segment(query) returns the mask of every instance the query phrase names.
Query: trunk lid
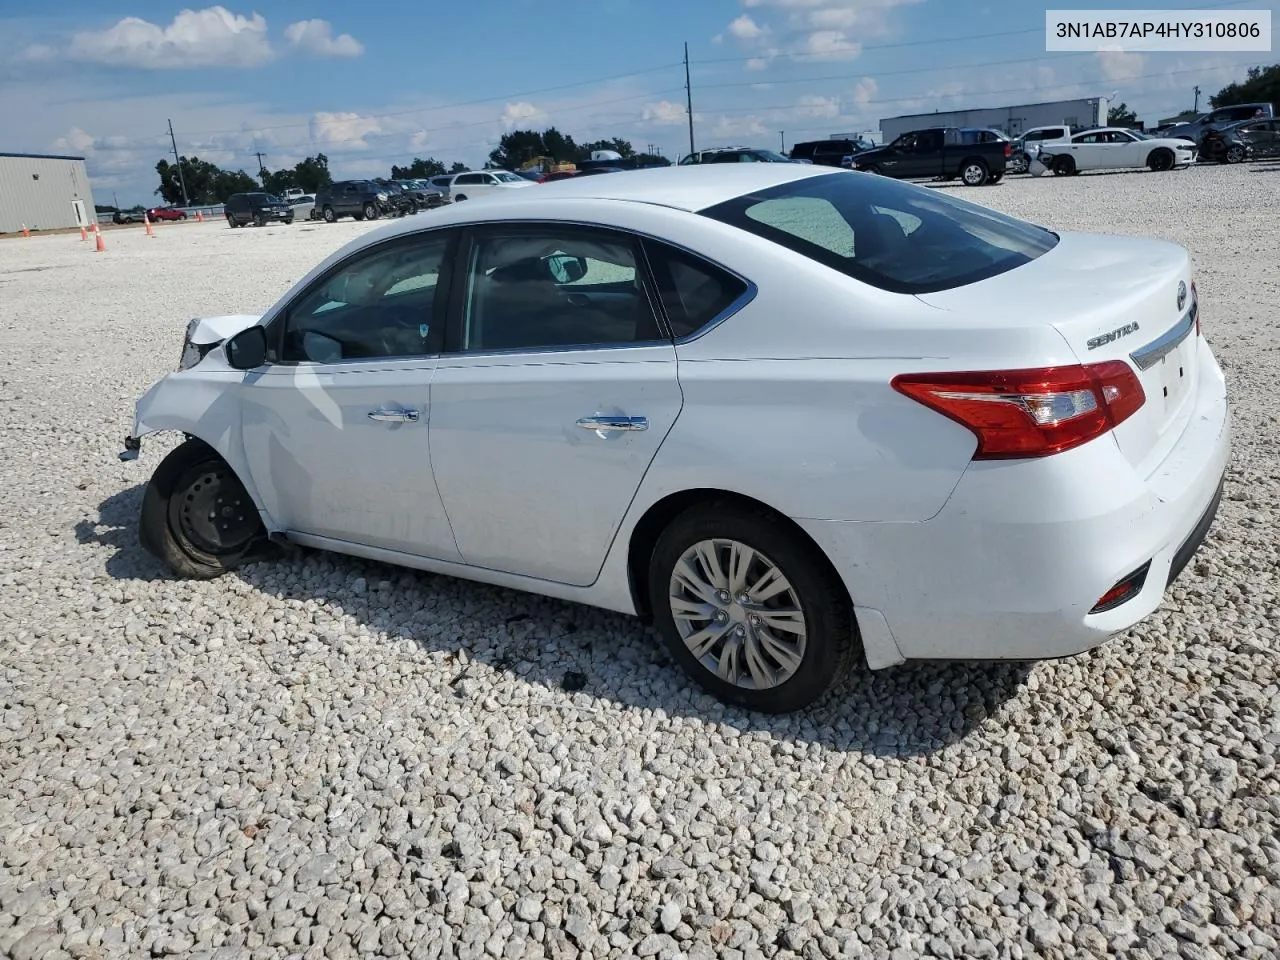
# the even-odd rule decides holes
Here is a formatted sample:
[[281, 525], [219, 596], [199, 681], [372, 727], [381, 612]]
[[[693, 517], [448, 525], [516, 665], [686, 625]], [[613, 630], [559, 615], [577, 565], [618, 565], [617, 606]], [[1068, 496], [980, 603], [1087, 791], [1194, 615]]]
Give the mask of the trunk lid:
[[1142, 385], [1146, 398], [1141, 408], [1116, 428], [1113, 435], [1123, 454], [1145, 476], [1166, 455], [1187, 423], [1198, 383], [1196, 305], [1188, 252], [1174, 243], [1119, 237], [1063, 233], [1057, 246], [1034, 261], [987, 280], [946, 291], [920, 295], [920, 300], [942, 309], [965, 312], [1001, 310], [1000, 321], [1007, 321], [1006, 310], [1019, 309], [1028, 323], [1050, 324], [1066, 341], [1082, 364], [1119, 360], [1129, 363]]

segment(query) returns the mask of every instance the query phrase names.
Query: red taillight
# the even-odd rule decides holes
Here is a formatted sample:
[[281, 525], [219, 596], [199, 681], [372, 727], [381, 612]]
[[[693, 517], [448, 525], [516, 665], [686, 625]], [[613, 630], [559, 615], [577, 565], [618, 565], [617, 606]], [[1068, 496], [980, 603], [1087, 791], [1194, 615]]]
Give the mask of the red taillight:
[[1004, 145], [1004, 156], [1007, 158], [1011, 157], [1013, 149], [1011, 142], [1006, 142]]
[[1145, 401], [1144, 389], [1127, 363], [1118, 361], [1032, 369], [899, 375], [890, 382], [893, 388], [967, 427], [979, 438], [974, 460], [1042, 457], [1070, 449], [1108, 432], [1138, 410]]

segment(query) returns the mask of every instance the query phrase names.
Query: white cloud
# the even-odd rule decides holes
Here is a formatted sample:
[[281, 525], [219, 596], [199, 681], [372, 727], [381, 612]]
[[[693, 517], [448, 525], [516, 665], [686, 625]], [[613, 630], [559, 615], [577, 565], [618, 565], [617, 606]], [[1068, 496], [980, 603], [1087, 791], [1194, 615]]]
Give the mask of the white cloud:
[[742, 14], [728, 25], [727, 32], [735, 38], [741, 40], [749, 40], [757, 38], [766, 31], [747, 14]]
[[548, 114], [531, 103], [522, 101], [517, 103], [507, 103], [499, 121], [506, 130], [510, 131], [520, 127], [530, 127], [548, 122]]
[[364, 51], [363, 45], [352, 36], [345, 33], [334, 36], [332, 26], [328, 21], [321, 19], [311, 19], [291, 23], [285, 28], [284, 35], [289, 44], [304, 51], [320, 56], [329, 57], [360, 57]]
[[838, 98], [815, 95], [806, 95], [801, 97], [797, 105], [797, 111], [801, 116], [816, 117], [834, 117], [840, 115], [840, 103]]
[[861, 44], [849, 38], [842, 30], [819, 30], [809, 34], [804, 47], [811, 57], [822, 59], [847, 59], [857, 57], [861, 51]]
[[213, 66], [258, 66], [272, 59], [273, 50], [267, 35], [267, 21], [257, 13], [245, 17], [218, 5], [196, 11], [184, 8], [167, 27], [135, 17], [125, 17], [105, 30], [75, 32], [65, 51], [65, 57], [77, 61], [144, 69], [175, 69]]
[[642, 120], [659, 125], [669, 125], [685, 123], [687, 118], [687, 109], [685, 105], [666, 100], [646, 104], [642, 113]]
[[320, 145], [325, 146], [341, 145], [346, 149], [368, 149], [369, 145], [365, 138], [369, 135], [381, 132], [382, 128], [378, 119], [351, 112], [316, 112], [312, 118], [309, 125], [312, 139]]
[[1099, 51], [1096, 56], [1103, 76], [1110, 81], [1130, 80], [1136, 77], [1142, 76], [1147, 60], [1146, 56], [1140, 53], [1131, 53], [1115, 50], [1111, 51]]
[[875, 98], [879, 90], [877, 81], [870, 77], [862, 77], [855, 83], [850, 95], [852, 102], [860, 106], [865, 106]]

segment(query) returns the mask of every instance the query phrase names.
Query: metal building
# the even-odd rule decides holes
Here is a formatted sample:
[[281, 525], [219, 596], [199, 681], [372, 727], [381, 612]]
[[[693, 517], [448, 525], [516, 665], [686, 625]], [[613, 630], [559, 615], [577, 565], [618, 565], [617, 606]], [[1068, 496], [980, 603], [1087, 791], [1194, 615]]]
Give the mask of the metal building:
[[1056, 124], [1065, 124], [1080, 129], [1104, 126], [1111, 101], [1105, 97], [1043, 102], [1003, 107], [983, 108], [900, 116], [880, 120], [882, 138], [886, 144], [904, 133], [924, 128], [939, 126], [995, 128], [1014, 138], [1030, 128]]
[[20, 232], [23, 223], [31, 230], [77, 227], [76, 201], [80, 201], [89, 223], [96, 219], [93, 199], [83, 157], [10, 153], [0, 152], [0, 233]]

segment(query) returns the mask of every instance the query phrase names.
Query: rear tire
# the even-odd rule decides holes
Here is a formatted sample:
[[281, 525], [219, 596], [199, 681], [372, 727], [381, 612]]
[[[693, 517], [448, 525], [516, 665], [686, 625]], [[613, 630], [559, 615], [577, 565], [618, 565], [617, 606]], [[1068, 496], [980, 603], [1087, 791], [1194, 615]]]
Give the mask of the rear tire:
[[[648, 586], [655, 622], [671, 654], [694, 681], [722, 701], [766, 713], [787, 713], [816, 703], [845, 675], [860, 649], [849, 597], [824, 556], [777, 514], [725, 501], [694, 506], [677, 516], [659, 536], [649, 561]], [[736, 576], [733, 571], [735, 551], [739, 561], [747, 561]], [[749, 599], [744, 604], [732, 595], [730, 587]]]
[[180, 577], [208, 580], [224, 574], [260, 551], [266, 535], [255, 505], [232, 470], [215, 450], [203, 442], [192, 438], [171, 452], [156, 469], [144, 493], [139, 528], [139, 540], [144, 549], [165, 562]]
[[1077, 171], [1074, 160], [1070, 157], [1059, 157], [1054, 160], [1051, 169], [1055, 176], [1066, 176], [1075, 175]]
[[233, 215], [229, 213], [226, 216], [226, 220], [229, 228], [235, 229], [238, 225]]
[[465, 201], [467, 198], [465, 194], [460, 194], [454, 198], [455, 202]]
[[983, 185], [987, 183], [990, 175], [986, 164], [979, 160], [966, 161], [961, 167], [960, 176], [964, 185], [974, 187]]

